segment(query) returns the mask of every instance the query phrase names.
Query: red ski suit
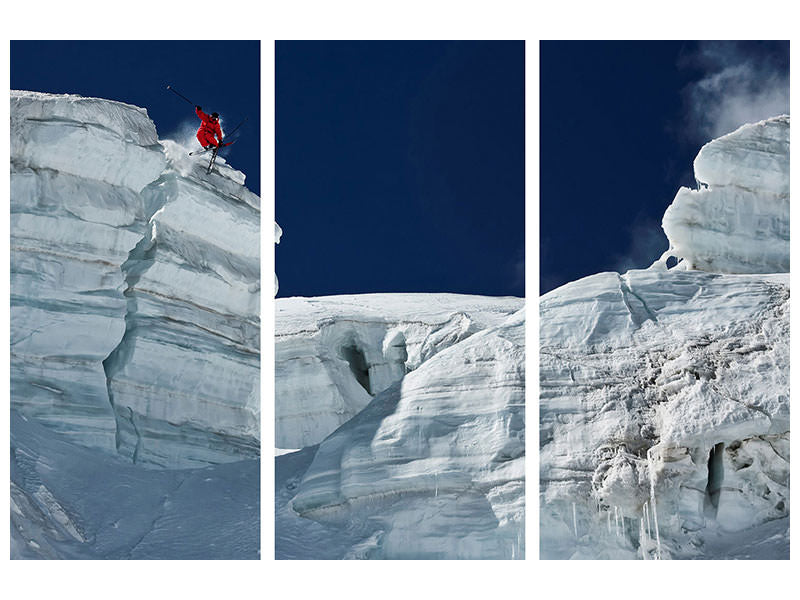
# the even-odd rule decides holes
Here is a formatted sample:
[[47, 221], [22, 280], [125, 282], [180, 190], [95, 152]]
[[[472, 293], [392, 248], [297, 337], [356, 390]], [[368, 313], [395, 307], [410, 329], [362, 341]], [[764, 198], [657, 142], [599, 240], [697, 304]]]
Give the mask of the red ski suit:
[[197, 139], [204, 148], [210, 145], [217, 146], [218, 142], [215, 138], [215, 134], [219, 140], [220, 144], [222, 140], [222, 134], [219, 122], [198, 108], [196, 108], [197, 116], [203, 121], [196, 135]]

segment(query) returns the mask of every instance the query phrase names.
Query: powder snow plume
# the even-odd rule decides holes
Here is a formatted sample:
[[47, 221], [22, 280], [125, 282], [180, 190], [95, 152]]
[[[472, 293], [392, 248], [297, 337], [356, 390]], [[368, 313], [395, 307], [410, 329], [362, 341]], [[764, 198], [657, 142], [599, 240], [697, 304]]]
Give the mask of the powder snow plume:
[[777, 115], [789, 113], [788, 41], [780, 52], [770, 51], [754, 42], [715, 41], [700, 43], [696, 51], [681, 58], [680, 67], [700, 70], [702, 76], [682, 90], [686, 107], [687, 131], [701, 137], [691, 142], [704, 142], [734, 130], [744, 123], [752, 123]]

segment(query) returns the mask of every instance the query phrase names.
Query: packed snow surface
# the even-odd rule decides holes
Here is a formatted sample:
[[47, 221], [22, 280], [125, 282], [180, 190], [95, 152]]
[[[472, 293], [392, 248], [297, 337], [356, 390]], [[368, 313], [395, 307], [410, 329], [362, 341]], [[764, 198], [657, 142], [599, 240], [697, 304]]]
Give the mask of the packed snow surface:
[[788, 117], [780, 117], [744, 127], [704, 146], [694, 164], [698, 180], [708, 186], [696, 191], [681, 189], [663, 221], [672, 245], [670, 252], [684, 261], [668, 271], [662, 259], [646, 270], [597, 274], [560, 287], [540, 298], [540, 553], [542, 558], [789, 558], [789, 426]]
[[[114, 472], [111, 466], [126, 463], [142, 488], [159, 479], [183, 480], [174, 470], [214, 466], [224, 479], [226, 462], [241, 474], [257, 472], [259, 449], [259, 235], [260, 199], [244, 187], [244, 175], [218, 160], [216, 170], [206, 175], [207, 159], [188, 156], [188, 149], [159, 137], [145, 110], [119, 102], [75, 96], [11, 91], [11, 407], [20, 417], [12, 428], [12, 462], [30, 454], [29, 431], [44, 439], [46, 430], [67, 446], [44, 444], [36, 449], [40, 467], [56, 459], [47, 453], [53, 448], [89, 467]], [[98, 527], [91, 512], [71, 514], [79, 489], [68, 486], [60, 498], [61, 483], [54, 474], [44, 493], [36, 495], [23, 481], [12, 480], [32, 512], [56, 502], [80, 530]], [[67, 549], [53, 546], [50, 555], [103, 557], [103, 550], [86, 545]], [[110, 474], [95, 491], [122, 484]], [[135, 518], [145, 520], [153, 515], [145, 502]], [[30, 475], [20, 461], [11, 471], [26, 479]], [[251, 507], [258, 503], [257, 483], [249, 487]], [[49, 512], [44, 530], [63, 518]], [[22, 511], [19, 526], [38, 516]], [[173, 558], [198, 554], [185, 546]], [[141, 471], [170, 469], [169, 477]], [[45, 427], [41, 430], [20, 425], [29, 422]], [[151, 556], [140, 544], [137, 556]], [[247, 550], [255, 558], [257, 543]], [[149, 493], [132, 484], [136, 494]]]
[[11, 557], [18, 559], [44, 558], [49, 559], [257, 559], [259, 555], [259, 507], [260, 468], [258, 460], [247, 460], [192, 469], [144, 469], [123, 458], [97, 452], [74, 443], [12, 410], [11, 418]]
[[277, 299], [276, 338], [276, 437], [279, 447], [304, 449], [276, 457], [276, 557], [281, 558], [524, 558], [524, 313], [522, 300], [445, 294], [370, 294], [316, 298]]

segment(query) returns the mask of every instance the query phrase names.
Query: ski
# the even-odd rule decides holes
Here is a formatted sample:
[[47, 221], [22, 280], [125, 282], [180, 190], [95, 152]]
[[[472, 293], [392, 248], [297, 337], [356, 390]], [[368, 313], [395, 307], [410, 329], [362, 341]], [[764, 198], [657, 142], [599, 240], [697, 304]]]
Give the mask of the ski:
[[204, 154], [213, 150], [219, 150], [220, 147], [225, 147], [232, 144], [237, 140], [233, 140], [222, 144], [222, 146], [217, 146], [213, 148], [198, 150], [200, 151], [194, 151], [187, 154], [190, 156], [195, 156]]

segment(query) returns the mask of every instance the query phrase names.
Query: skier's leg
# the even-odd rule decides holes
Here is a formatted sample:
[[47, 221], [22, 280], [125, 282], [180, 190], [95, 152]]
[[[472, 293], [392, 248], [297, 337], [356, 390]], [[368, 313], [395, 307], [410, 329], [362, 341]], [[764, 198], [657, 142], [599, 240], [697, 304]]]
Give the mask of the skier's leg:
[[197, 138], [201, 145], [205, 148], [213, 147], [217, 145], [216, 144], [213, 135], [209, 135], [208, 133], [200, 130], [197, 134]]

